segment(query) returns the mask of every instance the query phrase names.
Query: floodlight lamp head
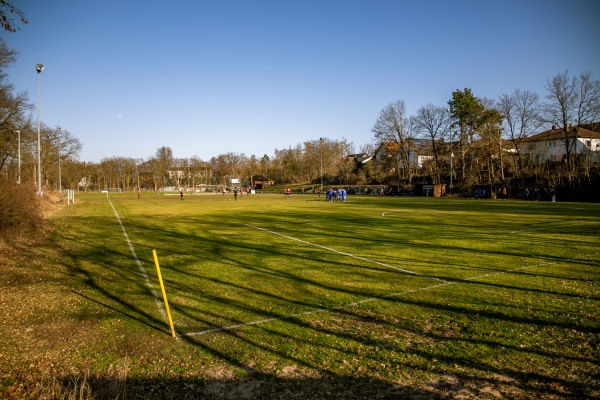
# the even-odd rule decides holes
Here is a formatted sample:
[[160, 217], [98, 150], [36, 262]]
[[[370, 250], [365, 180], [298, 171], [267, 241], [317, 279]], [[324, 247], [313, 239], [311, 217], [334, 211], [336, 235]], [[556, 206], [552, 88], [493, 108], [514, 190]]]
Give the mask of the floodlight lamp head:
[[44, 65], [40, 64], [36, 64], [36, 70], [38, 74], [42, 72], [44, 68]]

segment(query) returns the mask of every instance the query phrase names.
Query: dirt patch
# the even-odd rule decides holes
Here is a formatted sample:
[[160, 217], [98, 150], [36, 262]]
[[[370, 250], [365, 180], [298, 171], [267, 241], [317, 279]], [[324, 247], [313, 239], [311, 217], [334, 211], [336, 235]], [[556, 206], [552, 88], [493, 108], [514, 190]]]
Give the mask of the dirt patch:
[[64, 207], [62, 193], [58, 192], [44, 192], [44, 193], [40, 200], [40, 206], [44, 217], [47, 218], [57, 211]]

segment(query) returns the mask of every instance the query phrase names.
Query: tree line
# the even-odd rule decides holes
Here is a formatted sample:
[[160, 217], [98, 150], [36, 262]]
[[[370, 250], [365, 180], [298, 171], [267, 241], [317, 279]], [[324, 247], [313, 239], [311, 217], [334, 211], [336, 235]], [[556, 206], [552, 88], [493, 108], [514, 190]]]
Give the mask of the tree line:
[[[572, 130], [600, 120], [600, 84], [589, 71], [574, 76], [565, 71], [546, 81], [545, 101], [531, 91], [518, 89], [494, 99], [476, 97], [469, 88], [453, 91], [446, 105], [428, 104], [420, 107], [414, 115], [408, 115], [404, 101], [397, 100], [383, 107], [373, 125], [371, 142], [356, 150], [354, 144], [344, 139], [316, 138], [260, 156], [228, 152], [204, 161], [198, 157], [176, 158], [169, 146], [162, 146], [146, 159], [107, 157], [96, 163], [78, 160], [81, 144], [79, 139], [61, 126], [50, 127], [42, 123], [40, 128], [42, 185], [49, 189], [66, 188], [89, 191], [116, 188], [124, 190], [157, 190], [165, 186], [192, 187], [203, 184], [212, 185], [227, 184], [234, 177], [251, 187], [256, 180], [267, 179], [283, 184], [323, 184], [409, 186], [418, 181], [422, 182], [451, 184], [457, 191], [478, 185], [505, 185], [516, 180], [526, 181], [533, 179], [556, 184], [560, 181], [572, 182], [598, 175], [597, 166], [572, 151]], [[37, 127], [31, 119], [32, 106], [25, 92], [16, 93], [5, 72], [7, 66], [15, 61], [17, 55], [0, 38], [0, 172], [7, 178], [19, 178], [23, 184], [35, 184], [37, 163]], [[553, 125], [562, 130], [566, 157], [558, 163], [535, 163], [522, 154], [522, 140]]]
[[[592, 130], [599, 131], [597, 124], [600, 118], [600, 81], [593, 79], [590, 71], [574, 76], [565, 71], [546, 81], [545, 88], [547, 92], [544, 102], [536, 93], [527, 90], [515, 89], [512, 93], [500, 95], [497, 100], [476, 97], [469, 88], [454, 91], [446, 106], [426, 105], [418, 109], [415, 115], [408, 116], [404, 101], [392, 102], [382, 109], [373, 129], [376, 146], [383, 146], [387, 155], [388, 165], [380, 164], [384, 169], [397, 173], [393, 180], [399, 184], [409, 184], [416, 179], [429, 181], [434, 184], [452, 182], [461, 189], [478, 185], [505, 185], [515, 181], [538, 181], [545, 184], [556, 185], [564, 181], [572, 183], [598, 174], [597, 165], [593, 164], [589, 153], [576, 153], [574, 145], [580, 128], [584, 126]], [[555, 162], [540, 163], [524, 154], [523, 149], [524, 139], [553, 128], [561, 130], [560, 141], [565, 153], [564, 158]], [[421, 166], [410, 159], [416, 154], [427, 155], [427, 159]]]

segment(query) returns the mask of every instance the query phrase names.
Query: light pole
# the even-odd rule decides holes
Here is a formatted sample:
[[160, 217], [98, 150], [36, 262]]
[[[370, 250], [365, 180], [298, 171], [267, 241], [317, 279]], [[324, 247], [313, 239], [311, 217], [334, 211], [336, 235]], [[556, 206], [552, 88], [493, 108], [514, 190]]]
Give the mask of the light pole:
[[60, 148], [61, 144], [60, 138], [61, 128], [59, 127], [57, 128], [58, 134], [58, 164], [59, 184], [59, 192], [63, 193], [62, 192], [62, 188], [61, 173], [61, 146]]
[[38, 191], [38, 195], [42, 198], [41, 177], [41, 145], [40, 122], [40, 75], [44, 68], [43, 64], [36, 64], [36, 69], [38, 78], [37, 81], [37, 120], [38, 140], [37, 169]]
[[449, 188], [449, 192], [451, 195], [453, 185], [452, 181], [453, 169], [453, 163], [452, 142], [452, 124], [451, 120], [452, 116], [451, 114], [452, 110], [448, 108], [449, 118], [449, 125], [450, 145], [450, 173]]
[[13, 131], [18, 134], [18, 178], [17, 183], [20, 184], [21, 182], [21, 149], [20, 134], [20, 130]]
[[320, 173], [321, 177], [320, 181], [320, 194], [323, 190], [323, 165], [322, 148], [323, 138], [320, 138]]

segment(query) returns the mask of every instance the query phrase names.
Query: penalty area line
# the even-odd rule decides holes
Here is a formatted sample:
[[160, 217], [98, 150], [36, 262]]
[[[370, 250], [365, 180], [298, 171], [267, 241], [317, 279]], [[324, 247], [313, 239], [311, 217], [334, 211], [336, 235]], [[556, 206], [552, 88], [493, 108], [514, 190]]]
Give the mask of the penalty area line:
[[324, 246], [293, 237], [259, 227], [249, 224], [245, 224], [245, 226], [250, 227], [254, 229], [260, 230], [271, 234], [283, 237], [287, 239], [297, 241], [306, 244], [349, 257], [375, 264], [388, 268], [403, 272], [408, 274], [417, 276], [421, 276], [443, 282], [447, 282], [444, 280], [439, 278], [426, 276], [422, 274], [380, 262], [337, 250], [329, 247]]
[[184, 333], [182, 336], [199, 336], [211, 333], [225, 331], [230, 331], [249, 326], [263, 324], [271, 322], [297, 318], [326, 312], [342, 310], [383, 299], [389, 298], [431, 289], [452, 284], [455, 282], [445, 282], [438, 284], [421, 288], [409, 290], [379, 297], [372, 297], [339, 306], [308, 311], [293, 314], [289, 314], [278, 317], [269, 318], [250, 322], [232, 325], [224, 327], [219, 327], [197, 332]]
[[424, 287], [404, 291], [377, 297], [372, 297], [339, 306], [308, 311], [259, 320], [222, 327], [218, 327], [196, 332], [183, 333], [182, 335], [187, 337], [200, 336], [212, 333], [219, 332], [230, 331], [250, 326], [264, 324], [272, 322], [286, 320], [333, 311], [338, 311], [380, 300], [384, 300], [438, 288], [451, 285], [459, 285], [463, 283], [469, 282], [484, 278], [515, 272], [522, 270], [548, 265], [557, 264], [557, 262], [549, 262], [533, 265], [524, 266], [506, 271], [502, 271], [486, 274], [464, 279], [464, 282], [456, 281], [445, 281], [441, 283]]
[[158, 310], [162, 317], [165, 322], [169, 320], [168, 319], [166, 313], [163, 308], [157, 293], [154, 289], [144, 268], [141, 261], [137, 255], [118, 214], [107, 193], [107, 199], [113, 211], [120, 226], [127, 243], [132, 254], [135, 260], [137, 265], [143, 276], [145, 282], [151, 293], [153, 297]]

